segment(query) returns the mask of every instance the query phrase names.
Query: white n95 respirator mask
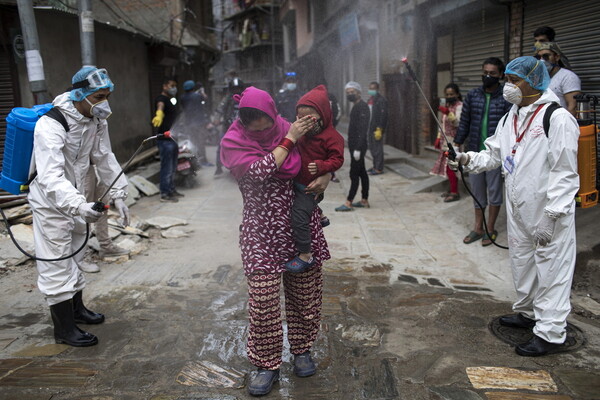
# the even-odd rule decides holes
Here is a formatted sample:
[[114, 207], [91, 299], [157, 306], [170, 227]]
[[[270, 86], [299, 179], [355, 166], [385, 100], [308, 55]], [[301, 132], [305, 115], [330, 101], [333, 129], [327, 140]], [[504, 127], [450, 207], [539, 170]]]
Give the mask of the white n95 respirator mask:
[[90, 112], [93, 116], [103, 120], [108, 118], [112, 113], [108, 100], [103, 100], [99, 102], [94, 104], [90, 102], [86, 97], [85, 99], [91, 107]]

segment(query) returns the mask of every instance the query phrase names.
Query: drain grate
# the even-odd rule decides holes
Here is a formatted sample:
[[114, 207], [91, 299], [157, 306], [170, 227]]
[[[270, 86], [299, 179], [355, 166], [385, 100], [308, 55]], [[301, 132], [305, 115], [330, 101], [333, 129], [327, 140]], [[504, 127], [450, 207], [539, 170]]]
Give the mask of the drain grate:
[[[533, 336], [532, 330], [528, 329], [507, 327], [500, 324], [499, 320], [503, 316], [499, 316], [491, 320], [489, 324], [490, 331], [498, 338], [504, 342], [513, 346], [524, 343], [531, 339]], [[565, 345], [555, 352], [568, 352], [578, 350], [585, 344], [586, 340], [582, 330], [576, 326], [570, 323], [567, 323], [567, 337], [565, 343]]]

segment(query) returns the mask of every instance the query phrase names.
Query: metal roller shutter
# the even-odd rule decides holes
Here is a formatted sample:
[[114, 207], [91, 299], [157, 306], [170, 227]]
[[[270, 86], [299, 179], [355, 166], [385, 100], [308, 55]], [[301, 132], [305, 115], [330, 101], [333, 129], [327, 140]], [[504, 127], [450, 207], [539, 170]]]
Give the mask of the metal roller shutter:
[[532, 54], [533, 44], [533, 33], [539, 26], [551, 26], [556, 32], [556, 41], [570, 61], [572, 69], [581, 79], [582, 91], [600, 96], [600, 23], [600, 1], [580, 0], [565, 0], [549, 1], [531, 0], [525, 2], [524, 16], [523, 51], [524, 55]]
[[0, 171], [2, 168], [2, 163], [3, 159], [6, 130], [6, 117], [15, 106], [12, 77], [9, 54], [0, 47]]
[[483, 19], [480, 14], [477, 19], [471, 20], [463, 24], [457, 24], [453, 32], [453, 50], [452, 73], [453, 80], [459, 87], [463, 95], [472, 89], [481, 85], [481, 72], [482, 62], [489, 57], [497, 57], [506, 62], [503, 58], [504, 50], [504, 32], [505, 18], [507, 13], [506, 8], [487, 9]]

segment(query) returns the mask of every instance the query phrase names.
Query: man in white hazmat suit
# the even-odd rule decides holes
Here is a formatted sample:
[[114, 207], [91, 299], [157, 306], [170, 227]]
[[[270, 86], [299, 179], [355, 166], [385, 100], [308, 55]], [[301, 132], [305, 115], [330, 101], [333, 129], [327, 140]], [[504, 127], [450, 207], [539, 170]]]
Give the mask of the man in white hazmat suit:
[[[60, 122], [47, 116], [42, 116], [36, 125], [34, 135], [34, 154], [37, 176], [31, 184], [28, 199], [32, 210], [36, 257], [54, 259], [71, 255], [82, 245], [86, 237], [86, 223], [96, 222], [103, 214], [92, 209], [94, 202], [86, 202], [86, 176], [93, 162], [100, 178], [107, 186], [115, 179], [121, 169], [111, 149], [106, 119], [111, 113], [107, 100], [114, 87], [106, 70], [93, 67], [83, 67], [72, 79], [73, 89], [56, 97], [53, 102], [54, 107], [62, 113], [69, 127], [68, 133]], [[38, 277], [38, 286], [50, 307], [56, 342], [79, 347], [95, 345], [98, 341], [96, 336], [78, 328], [76, 323], [97, 324], [104, 322], [104, 315], [89, 310], [83, 305], [82, 292], [85, 286], [85, 280], [77, 265], [83, 260], [84, 250], [74, 256], [60, 261], [37, 261]], [[106, 204], [112, 199], [123, 220], [123, 224], [128, 225], [129, 211], [123, 200], [127, 197], [127, 179], [122, 175], [111, 190], [109, 198], [103, 200]]]
[[512, 307], [516, 314], [500, 318], [501, 325], [533, 330], [534, 335], [531, 340], [516, 347], [516, 352], [523, 356], [539, 356], [559, 350], [566, 339], [566, 320], [571, 308], [569, 299], [576, 255], [575, 220], [575, 196], [579, 188], [579, 177], [577, 171], [577, 156], [579, 129], [575, 119], [565, 108], [558, 108], [551, 114], [549, 129], [545, 132], [543, 121], [546, 110], [552, 102], [558, 102], [558, 97], [548, 88], [550, 78], [544, 64], [532, 57], [520, 57], [511, 61], [506, 68], [507, 81], [503, 93], [506, 100], [514, 104], [510, 111], [500, 122], [494, 135], [485, 141], [486, 150], [478, 152], [457, 153], [456, 161], [450, 163], [456, 167], [459, 161], [467, 171], [476, 173], [502, 166], [505, 179], [509, 252], [517, 298]]

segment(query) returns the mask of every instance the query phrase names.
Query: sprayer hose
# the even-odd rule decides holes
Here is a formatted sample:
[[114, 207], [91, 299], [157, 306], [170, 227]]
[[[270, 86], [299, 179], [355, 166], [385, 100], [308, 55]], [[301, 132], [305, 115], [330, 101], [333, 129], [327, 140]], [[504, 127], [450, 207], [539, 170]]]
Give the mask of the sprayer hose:
[[462, 165], [459, 165], [459, 170], [463, 184], [469, 194], [474, 200], [482, 211], [482, 217], [484, 229], [487, 235], [487, 236], [494, 245], [500, 248], [508, 250], [508, 247], [497, 244], [494, 239], [492, 234], [488, 231], [487, 224], [485, 216], [485, 209], [474, 195], [467, 184], [465, 179], [463, 170]]
[[82, 246], [73, 253], [71, 255], [65, 256], [59, 258], [53, 259], [40, 258], [30, 254], [22, 248], [16, 240], [10, 228], [10, 225], [8, 220], [4, 213], [2, 208], [0, 208], [0, 214], [1, 214], [5, 224], [10, 237], [12, 241], [20, 252], [31, 259], [38, 261], [44, 261], [49, 262], [60, 261], [65, 260], [74, 256], [80, 252], [86, 247], [89, 236], [90, 230], [89, 223], [86, 223], [86, 236]]

